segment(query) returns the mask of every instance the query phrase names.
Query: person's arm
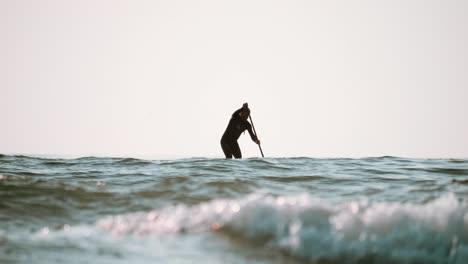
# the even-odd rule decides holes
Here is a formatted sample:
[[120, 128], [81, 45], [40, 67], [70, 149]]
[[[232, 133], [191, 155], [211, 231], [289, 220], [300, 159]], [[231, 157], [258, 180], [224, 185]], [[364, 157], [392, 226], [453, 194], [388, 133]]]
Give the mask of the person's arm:
[[253, 141], [258, 144], [260, 144], [260, 142], [257, 137], [253, 132], [252, 127], [250, 123], [248, 123], [248, 125], [247, 129], [252, 140]]

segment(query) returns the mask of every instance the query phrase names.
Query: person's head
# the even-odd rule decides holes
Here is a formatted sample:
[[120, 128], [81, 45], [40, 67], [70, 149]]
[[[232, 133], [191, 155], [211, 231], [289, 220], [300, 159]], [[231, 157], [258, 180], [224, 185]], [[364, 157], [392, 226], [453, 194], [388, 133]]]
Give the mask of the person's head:
[[243, 108], [243, 109], [240, 113], [240, 115], [243, 120], [247, 120], [250, 114], [250, 112], [249, 108]]

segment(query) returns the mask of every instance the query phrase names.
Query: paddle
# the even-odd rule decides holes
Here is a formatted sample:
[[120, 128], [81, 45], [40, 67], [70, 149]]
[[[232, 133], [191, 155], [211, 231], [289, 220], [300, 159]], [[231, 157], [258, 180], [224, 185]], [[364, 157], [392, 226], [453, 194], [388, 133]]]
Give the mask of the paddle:
[[[253, 131], [254, 133], [258, 140], [258, 137], [255, 129], [254, 124], [252, 120], [251, 115], [249, 115], [250, 121], [252, 125]], [[264, 157], [264, 155], [260, 144], [258, 144], [262, 157]]]

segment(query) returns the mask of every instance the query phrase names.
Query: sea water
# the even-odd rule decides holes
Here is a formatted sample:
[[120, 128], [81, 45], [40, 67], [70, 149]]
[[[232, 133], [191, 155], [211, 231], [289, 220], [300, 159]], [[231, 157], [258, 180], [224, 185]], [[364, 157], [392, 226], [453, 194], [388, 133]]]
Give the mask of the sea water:
[[196, 158], [164, 160], [149, 160], [126, 158], [87, 157], [74, 159], [57, 159], [22, 156], [0, 155], [0, 263], [268, 263], [468, 263], [468, 160], [456, 159], [413, 159], [393, 157], [350, 159], [278, 158], [254, 158], [239, 160]]

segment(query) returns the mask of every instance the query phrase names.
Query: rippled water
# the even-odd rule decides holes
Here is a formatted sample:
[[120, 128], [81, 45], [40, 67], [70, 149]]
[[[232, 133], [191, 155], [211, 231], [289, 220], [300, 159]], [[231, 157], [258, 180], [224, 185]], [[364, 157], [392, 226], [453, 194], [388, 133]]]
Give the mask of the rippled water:
[[233, 160], [198, 158], [167, 160], [146, 160], [127, 158], [106, 158], [88, 157], [76, 159], [50, 159], [21, 156], [0, 155], [0, 263], [294, 263], [468, 263], [468, 161], [459, 159], [409, 159], [392, 157], [352, 159], [274, 158]]

